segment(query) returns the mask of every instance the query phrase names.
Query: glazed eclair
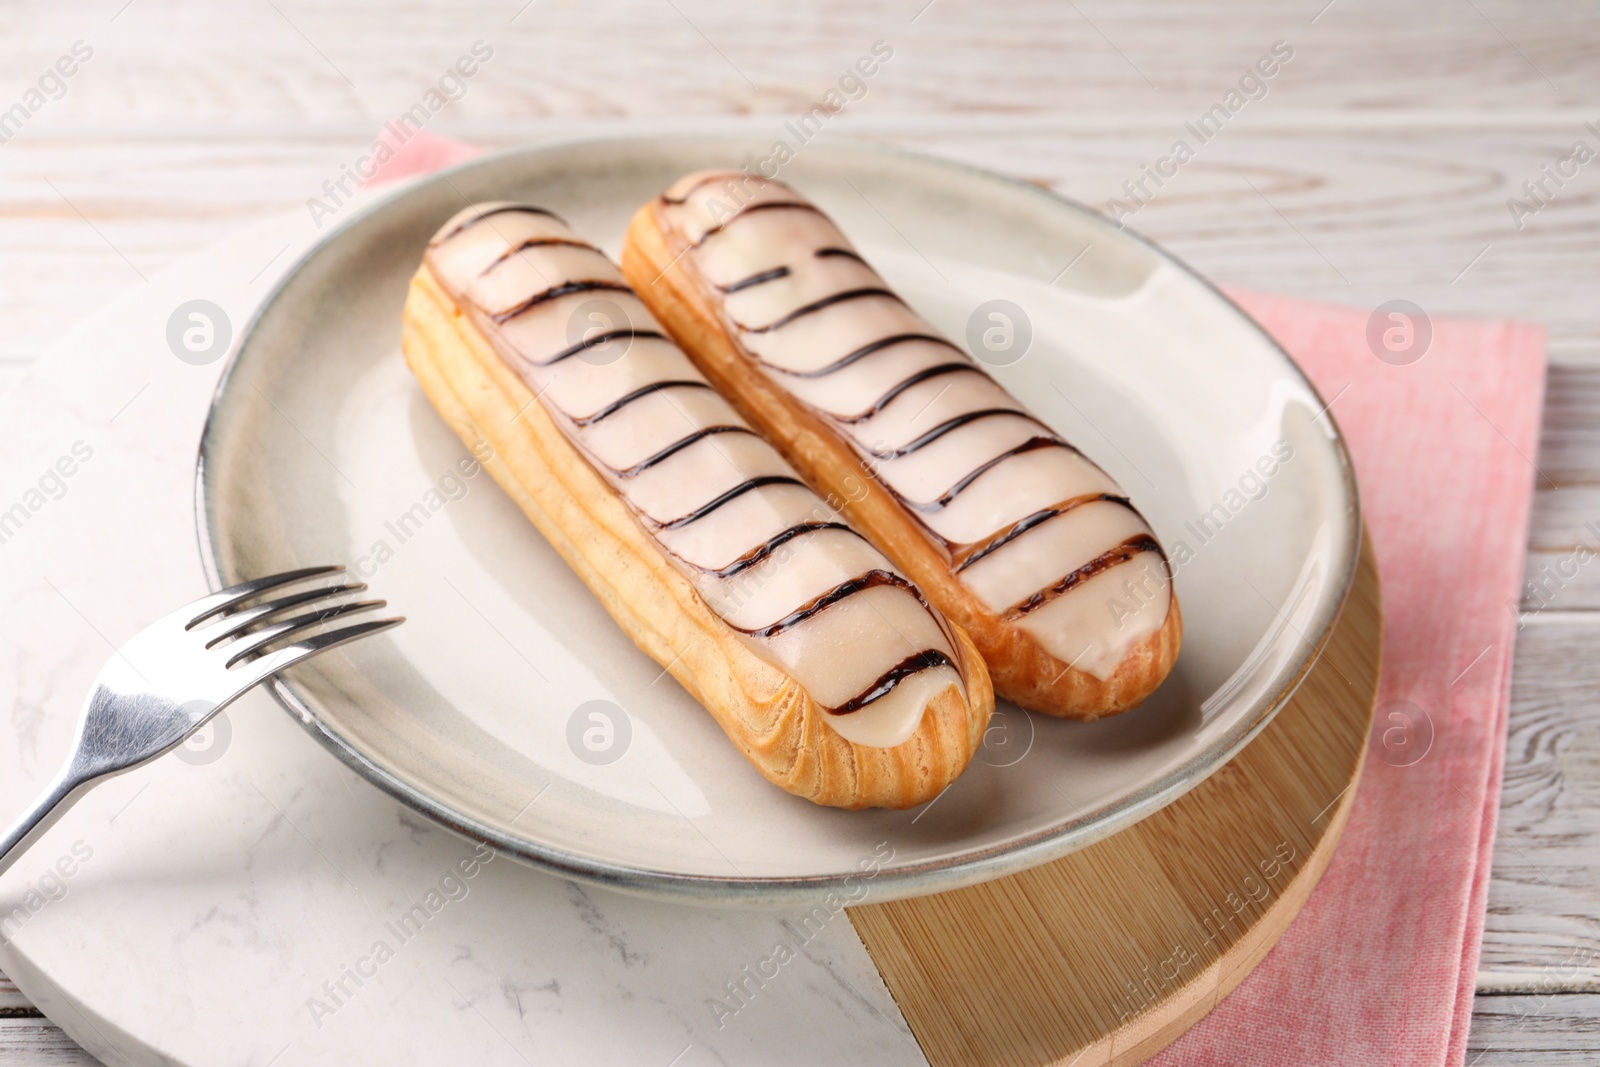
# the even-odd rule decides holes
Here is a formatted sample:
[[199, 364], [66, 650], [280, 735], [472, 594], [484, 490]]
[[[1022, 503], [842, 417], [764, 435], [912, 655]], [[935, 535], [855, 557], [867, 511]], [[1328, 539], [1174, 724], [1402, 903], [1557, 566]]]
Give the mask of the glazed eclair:
[[1180, 649], [1182, 622], [1165, 555], [1150, 527], [1115, 481], [1018, 402], [962, 349], [945, 338], [892, 291], [828, 217], [788, 186], [742, 172], [714, 171], [688, 175], [635, 214], [622, 255], [623, 274], [705, 374], [818, 490], [839, 495], [849, 519], [973, 639], [986, 660], [997, 693], [1027, 708], [1083, 721], [1118, 713], [1143, 701], [1168, 674]]
[[772, 783], [815, 803], [846, 808], [910, 806], [931, 800], [964, 769], [980, 742], [994, 702], [991, 684], [971, 640], [942, 616], [892, 563], [841, 519], [707, 382], [628, 287], [613, 262], [547, 211], [515, 204], [488, 203], [462, 210], [436, 233], [410, 286], [402, 323], [404, 355], [433, 406], [469, 447], [493, 446], [487, 469], [580, 576], [638, 647], [661, 664], [708, 710], [739, 749]]

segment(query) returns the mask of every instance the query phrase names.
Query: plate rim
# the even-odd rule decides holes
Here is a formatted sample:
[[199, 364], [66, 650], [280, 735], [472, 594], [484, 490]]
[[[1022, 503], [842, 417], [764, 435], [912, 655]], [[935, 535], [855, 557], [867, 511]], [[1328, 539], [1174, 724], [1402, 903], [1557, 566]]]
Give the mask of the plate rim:
[[[1287, 678], [1273, 693], [1257, 701], [1252, 713], [1207, 748], [1093, 818], [1076, 817], [1005, 843], [963, 852], [960, 856], [878, 869], [866, 899], [881, 902], [956, 889], [1017, 873], [1092, 845], [1156, 813], [1212, 776], [1254, 740], [1293, 696], [1329, 641], [1354, 585], [1364, 536], [1359, 489], [1344, 433], [1320, 391], [1284, 347], [1224, 291], [1181, 258], [1130, 226], [1115, 229], [1200, 285], [1260, 337], [1323, 407], [1347, 505], [1343, 571], [1337, 578], [1337, 590], [1312, 636], [1302, 634], [1303, 652]], [[269, 679], [268, 691], [296, 722], [341, 761], [384, 792], [468, 840], [481, 841], [521, 861], [564, 878], [652, 898], [702, 905], [788, 906], [819, 903], [856, 875], [726, 876], [658, 870], [579, 855], [503, 832], [476, 820], [368, 758], [319, 717], [282, 673]], [[214, 592], [225, 586], [216, 550], [218, 536], [207, 505], [206, 469], [218, 407], [250, 339], [306, 265], [353, 227], [407, 193], [448, 182], [453, 175], [517, 158], [588, 147], [717, 140], [732, 145], [753, 143], [751, 135], [686, 129], [666, 133], [574, 135], [503, 148], [427, 174], [392, 182], [307, 245], [276, 280], [241, 327], [209, 400], [195, 460], [194, 492], [197, 545], [207, 583]], [[1066, 210], [1105, 227], [1113, 223], [1084, 203], [1013, 175], [868, 138], [829, 136], [825, 144], [830, 150], [878, 155], [1007, 185], [1053, 210]]]

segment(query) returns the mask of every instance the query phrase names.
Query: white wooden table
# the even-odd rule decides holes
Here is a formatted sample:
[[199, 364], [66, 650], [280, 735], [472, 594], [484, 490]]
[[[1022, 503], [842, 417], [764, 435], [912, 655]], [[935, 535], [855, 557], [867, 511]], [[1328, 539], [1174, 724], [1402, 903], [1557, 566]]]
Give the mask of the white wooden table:
[[[1, 389], [82, 316], [188, 251], [319, 195], [368, 149], [374, 129], [412, 106], [479, 39], [494, 53], [428, 128], [496, 148], [564, 134], [700, 126], [779, 136], [783, 122], [810, 109], [877, 40], [894, 55], [827, 127], [1002, 169], [1101, 207], [1186, 139], [1196, 154], [1157, 186], [1130, 222], [1217, 281], [1368, 307], [1403, 297], [1433, 313], [1520, 317], [1550, 328], [1551, 371], [1527, 573], [1546, 590], [1526, 597], [1517, 653], [1509, 752], [1469, 1064], [1596, 1064], [1600, 1051], [1600, 564], [1572, 566], [1576, 545], [1600, 546], [1600, 165], [1567, 165], [1559, 188], [1542, 167], [1561, 168], [1579, 140], [1600, 154], [1600, 8], [1487, 0], [1344, 0], [1197, 6], [1148, 0], [893, 0], [800, 0], [765, 6], [721, 0], [510, 0], [399, 5], [368, 0], [203, 3], [198, 0], [11, 0], [0, 9], [0, 365]], [[0, 976], [0, 1064], [92, 1063]], [[1185, 125], [1218, 104], [1280, 40], [1293, 53], [1203, 145]], [[1543, 179], [1546, 192], [1531, 200], [1522, 183]], [[71, 77], [46, 76], [63, 56]]]

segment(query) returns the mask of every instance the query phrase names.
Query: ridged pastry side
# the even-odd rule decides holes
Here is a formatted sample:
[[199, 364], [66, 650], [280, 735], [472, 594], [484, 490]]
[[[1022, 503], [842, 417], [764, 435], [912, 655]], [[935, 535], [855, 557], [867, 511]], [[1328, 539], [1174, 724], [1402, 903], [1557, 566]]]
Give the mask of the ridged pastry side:
[[958, 627], [951, 627], [966, 698], [954, 684], [931, 702], [911, 738], [891, 748], [870, 748], [847, 741], [824, 721], [825, 712], [793, 677], [756, 655], [706, 604], [585, 458], [573, 446], [524, 384], [424, 265], [413, 278], [404, 312], [403, 348], [408, 363], [434, 407], [469, 448], [486, 441], [494, 450], [486, 467], [640, 649], [663, 666], [710, 712], [730, 739], [766, 779], [793, 794], [826, 806], [907, 808], [932, 800], [960, 774], [979, 745], [993, 706], [993, 690], [972, 641]]

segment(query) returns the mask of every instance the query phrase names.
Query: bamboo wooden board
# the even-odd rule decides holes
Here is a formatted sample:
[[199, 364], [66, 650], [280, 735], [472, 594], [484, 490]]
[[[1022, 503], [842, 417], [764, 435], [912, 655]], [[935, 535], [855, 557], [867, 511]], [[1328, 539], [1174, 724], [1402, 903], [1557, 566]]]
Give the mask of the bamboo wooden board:
[[1134, 1065], [1163, 1049], [1237, 986], [1285, 932], [1326, 868], [1347, 820], [1365, 757], [1378, 679], [1382, 626], [1378, 573], [1368, 542], [1343, 616], [1297, 693], [1253, 742], [1223, 769], [1170, 806], [1103, 842], [1030, 871], [955, 892], [852, 909], [851, 918], [933, 1067], [973, 1064], [1005, 1067]]

